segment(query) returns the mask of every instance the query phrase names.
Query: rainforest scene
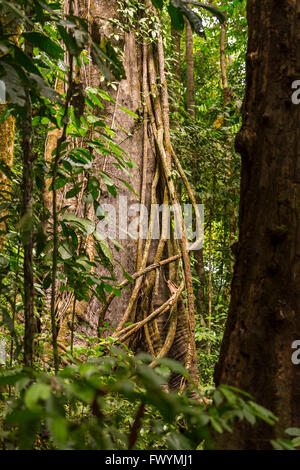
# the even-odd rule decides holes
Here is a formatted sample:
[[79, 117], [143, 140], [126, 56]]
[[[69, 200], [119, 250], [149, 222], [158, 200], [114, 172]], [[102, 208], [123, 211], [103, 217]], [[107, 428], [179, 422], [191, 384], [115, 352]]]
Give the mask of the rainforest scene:
[[[181, 0], [0, 0], [0, 450], [70, 451], [127, 451], [188, 451], [225, 450], [268, 451], [300, 449], [300, 56], [300, 0], [213, 0], [205, 2]], [[126, 460], [124, 466], [135, 467], [134, 461]], [[192, 462], [187, 459], [177, 461], [185, 466]]]

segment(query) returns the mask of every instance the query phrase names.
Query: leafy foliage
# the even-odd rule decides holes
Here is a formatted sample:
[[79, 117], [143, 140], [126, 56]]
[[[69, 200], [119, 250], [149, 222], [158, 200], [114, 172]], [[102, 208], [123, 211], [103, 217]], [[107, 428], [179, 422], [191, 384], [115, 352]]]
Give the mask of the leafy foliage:
[[[0, 442], [3, 449], [17, 448], [24, 449], [42, 448], [47, 449], [127, 449], [133, 445], [138, 449], [187, 449], [208, 448], [212, 446], [212, 431], [219, 433], [230, 432], [235, 421], [246, 420], [252, 424], [260, 419], [272, 425], [276, 419], [271, 413], [255, 404], [248, 395], [229, 387], [223, 386], [216, 390], [209, 390], [208, 395], [212, 405], [208, 407], [188, 397], [189, 390], [182, 395], [175, 393], [166, 393], [163, 388], [170, 376], [171, 371], [188, 375], [179, 363], [166, 359], [159, 360], [160, 366], [154, 370], [147, 366], [153, 359], [145, 354], [135, 356], [112, 346], [109, 355], [92, 359], [82, 364], [69, 366], [61, 370], [57, 376], [32, 371], [27, 369], [11, 371], [2, 371], [0, 375], [0, 386], [2, 390], [7, 386], [13, 387], [15, 395], [3, 410], [5, 418], [0, 428]], [[136, 420], [137, 410], [143, 406], [143, 420], [139, 425]]]
[[[56, 278], [60, 295], [71, 293], [74, 313], [77, 302], [88, 301], [92, 295], [104, 304], [108, 294], [120, 295], [120, 287], [114, 271], [115, 260], [109, 245], [97, 232], [97, 221], [103, 218], [102, 200], [104, 191], [115, 197], [123, 185], [135, 192], [123, 178], [117, 178], [95, 164], [97, 158], [109, 159], [120, 172], [130, 177], [133, 164], [130, 158], [115, 141], [115, 131], [104, 116], [107, 104], [126, 112], [140, 124], [138, 116], [124, 108], [103, 89], [81, 84], [80, 76], [86, 68], [97, 66], [102, 80], [113, 88], [124, 76], [122, 51], [117, 45], [123, 32], [134, 31], [140, 43], [145, 40], [155, 47], [160, 28], [153, 10], [141, 0], [118, 0], [119, 17], [109, 21], [113, 27], [111, 34], [100, 38], [97, 27], [71, 12], [64, 14], [60, 4], [42, 0], [2, 0], [0, 4], [1, 21], [0, 36], [0, 78], [5, 84], [8, 104], [3, 107], [2, 123], [13, 115], [16, 124], [15, 161], [12, 169], [4, 162], [0, 162], [0, 169], [9, 183], [9, 189], [0, 187], [1, 228], [0, 236], [5, 235], [5, 246], [0, 258], [0, 339], [7, 342], [9, 356], [0, 374], [0, 444], [3, 449], [197, 449], [213, 447], [213, 433], [230, 432], [238, 421], [243, 420], [254, 426], [260, 419], [272, 426], [277, 419], [245, 393], [225, 385], [216, 390], [211, 386], [214, 365], [217, 359], [228, 305], [232, 258], [229, 210], [238, 206], [239, 159], [233, 149], [233, 137], [240, 125], [240, 112], [245, 70], [244, 62], [246, 25], [244, 0], [226, 4], [229, 64], [228, 75], [233, 100], [224, 106], [219, 74], [219, 22], [224, 22], [223, 2], [215, 2], [216, 6], [195, 2], [151, 0], [160, 12], [167, 54], [166, 67], [171, 103], [172, 144], [180, 156], [185, 172], [195, 187], [197, 198], [205, 204], [208, 217], [205, 229], [204, 261], [205, 275], [211, 274], [211, 293], [206, 289], [204, 306], [197, 305], [196, 338], [203, 389], [196, 390], [183, 366], [168, 359], [157, 360], [158, 368], [148, 367], [153, 358], [144, 354], [135, 356], [125, 348], [107, 347], [107, 343], [114, 343], [113, 338], [92, 338], [74, 331], [74, 314], [68, 322], [73, 341], [66, 349], [60, 343], [62, 363], [70, 364], [54, 376], [49, 346], [53, 340], [46, 300], [53, 282], [54, 231], [58, 236]], [[33, 369], [18, 367], [23, 358], [25, 286], [27, 281], [23, 274], [24, 246], [33, 234], [33, 249], [35, 361]], [[180, 33], [184, 30], [186, 16], [198, 36], [194, 36], [196, 89], [195, 120], [187, 110], [185, 73], [187, 65], [182, 59], [181, 76], [176, 75], [179, 57], [174, 57], [172, 26]], [[23, 125], [29, 116], [32, 143], [33, 212], [22, 216], [22, 174], [24, 170]], [[64, 205], [58, 209], [58, 226], [54, 227], [52, 215], [44, 200], [44, 192], [64, 192]], [[183, 394], [165, 392], [172, 373], [180, 374], [190, 385]], [[299, 429], [288, 429], [287, 434], [292, 438], [273, 441], [274, 449], [290, 449], [299, 446]], [[45, 142], [51, 133], [65, 136], [46, 161], [44, 157]], [[197, 260], [192, 257], [194, 291], [198, 291]], [[54, 338], [65, 318], [56, 310]], [[79, 214], [74, 208], [79, 199], [84, 201], [85, 212]], [[86, 247], [91, 239], [96, 255], [91, 257]], [[97, 274], [99, 266], [105, 267], [106, 276]], [[181, 185], [179, 175], [174, 171], [175, 183]], [[200, 401], [191, 399], [191, 393], [200, 395]], [[115, 240], [110, 240], [119, 250], [123, 247]], [[182, 203], [188, 196], [182, 188]], [[122, 266], [125, 278], [132, 279]], [[143, 416], [140, 424], [137, 418], [138, 414]], [[209, 316], [209, 302], [213, 310]], [[90, 44], [89, 55], [85, 45]]]

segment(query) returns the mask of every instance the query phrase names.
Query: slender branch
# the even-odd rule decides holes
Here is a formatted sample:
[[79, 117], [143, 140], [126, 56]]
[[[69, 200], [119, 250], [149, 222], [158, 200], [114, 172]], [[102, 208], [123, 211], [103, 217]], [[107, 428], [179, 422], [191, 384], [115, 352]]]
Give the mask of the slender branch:
[[142, 425], [144, 413], [145, 413], [145, 404], [142, 402], [139, 407], [137, 411], [136, 416], [129, 435], [128, 440], [128, 450], [134, 449], [133, 448], [138, 438], [138, 435]]

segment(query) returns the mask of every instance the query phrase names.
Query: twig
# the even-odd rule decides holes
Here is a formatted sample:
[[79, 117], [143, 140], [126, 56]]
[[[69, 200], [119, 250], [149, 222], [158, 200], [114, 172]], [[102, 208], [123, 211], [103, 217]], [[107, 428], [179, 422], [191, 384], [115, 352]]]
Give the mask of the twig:
[[132, 426], [131, 431], [128, 438], [128, 450], [132, 450], [138, 438], [138, 436], [140, 429], [142, 425], [142, 420], [144, 415], [145, 409], [145, 404], [141, 403], [137, 411], [136, 415], [135, 420]]

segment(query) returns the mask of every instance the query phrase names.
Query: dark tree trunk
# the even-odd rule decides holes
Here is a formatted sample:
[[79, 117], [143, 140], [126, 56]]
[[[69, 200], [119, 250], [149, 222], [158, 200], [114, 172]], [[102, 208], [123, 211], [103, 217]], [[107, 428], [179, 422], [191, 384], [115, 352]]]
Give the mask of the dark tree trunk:
[[300, 167], [299, 163], [300, 143], [300, 107], [291, 103], [291, 83], [300, 77], [300, 51], [298, 46], [300, 37], [300, 1], [258, 0], [248, 0], [249, 40], [247, 58], [247, 85], [243, 113], [243, 125], [236, 141], [236, 146], [242, 157], [241, 201], [240, 214], [240, 238], [232, 288], [232, 297], [227, 325], [215, 376], [217, 384], [224, 383], [234, 385], [251, 393], [257, 402], [272, 410], [280, 419], [277, 427], [273, 428], [262, 425], [257, 427], [239, 426], [234, 433], [217, 439], [216, 447], [224, 449], [269, 449], [269, 439], [279, 434], [289, 426], [300, 427], [300, 367], [291, 363], [292, 344], [300, 335], [300, 296], [299, 292], [300, 274], [300, 183]]

